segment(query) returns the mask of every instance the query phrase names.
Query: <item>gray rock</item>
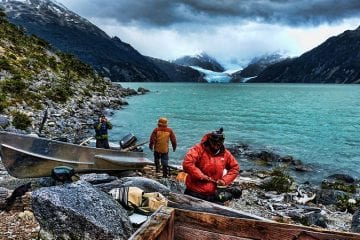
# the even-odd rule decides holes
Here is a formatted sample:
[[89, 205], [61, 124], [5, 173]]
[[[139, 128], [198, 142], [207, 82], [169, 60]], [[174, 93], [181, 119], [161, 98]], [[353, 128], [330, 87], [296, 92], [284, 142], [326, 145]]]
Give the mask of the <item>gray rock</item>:
[[358, 208], [355, 212], [352, 219], [351, 226], [351, 231], [353, 232], [360, 233], [360, 208]]
[[10, 123], [7, 117], [5, 116], [0, 116], [0, 129], [4, 129], [8, 126], [9, 126]]
[[127, 239], [131, 236], [133, 229], [126, 211], [114, 200], [108, 195], [98, 190], [88, 183], [84, 181], [80, 181], [73, 183], [64, 185], [38, 189], [32, 193], [32, 205], [34, 213], [41, 227], [41, 238], [45, 239]]
[[316, 202], [319, 203], [326, 205], [337, 204], [339, 199], [341, 199], [347, 196], [347, 195], [345, 192], [337, 190], [327, 189], [322, 189], [318, 191], [316, 197]]
[[90, 183], [93, 184], [107, 183], [113, 181], [117, 179], [117, 177], [111, 176], [109, 174], [105, 173], [101, 174], [92, 173], [88, 174], [85, 174], [80, 176], [80, 179]]
[[308, 226], [318, 226], [326, 229], [328, 220], [326, 216], [321, 214], [322, 213], [315, 212], [303, 213], [299, 213], [295, 211], [291, 211], [290, 213], [289, 211], [289, 216], [294, 220], [302, 223], [303, 225]]

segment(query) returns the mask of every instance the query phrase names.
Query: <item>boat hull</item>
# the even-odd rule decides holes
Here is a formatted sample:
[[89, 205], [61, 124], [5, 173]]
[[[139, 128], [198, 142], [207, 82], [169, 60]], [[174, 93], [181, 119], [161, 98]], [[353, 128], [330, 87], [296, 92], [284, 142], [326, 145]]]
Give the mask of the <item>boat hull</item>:
[[146, 158], [144, 153], [140, 152], [125, 152], [118, 150], [96, 148], [50, 140], [43, 138], [5, 132], [0, 132], [1, 158], [4, 165], [9, 174], [15, 177], [20, 178], [41, 177], [50, 176], [53, 168], [57, 166], [68, 166], [74, 168], [76, 172], [111, 172], [116, 171], [140, 169], [147, 165], [154, 164], [150, 160]]
[[356, 240], [360, 239], [360, 234], [344, 232], [331, 231], [323, 229], [302, 226], [296, 225], [250, 219], [230, 217], [221, 215], [166, 207], [162, 207], [155, 212], [128, 240], [156, 240], [160, 239], [177, 240], [186, 240], [190, 239], [203, 240], [213, 239], [224, 240], [295, 240]]

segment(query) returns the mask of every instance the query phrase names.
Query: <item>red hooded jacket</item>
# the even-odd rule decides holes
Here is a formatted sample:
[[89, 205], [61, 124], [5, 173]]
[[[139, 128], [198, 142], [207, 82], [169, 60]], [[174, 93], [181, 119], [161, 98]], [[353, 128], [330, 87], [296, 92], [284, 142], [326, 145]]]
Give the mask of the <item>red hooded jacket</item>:
[[[230, 152], [222, 145], [222, 150], [219, 154], [215, 155], [211, 152], [210, 148], [206, 146], [205, 142], [207, 141], [211, 133], [208, 133], [202, 138], [201, 143], [194, 146], [189, 150], [185, 156], [183, 163], [183, 167], [184, 171], [188, 174], [185, 182], [187, 189], [200, 194], [207, 195], [214, 195], [216, 191], [217, 187], [216, 183], [203, 179], [207, 176], [211, 178], [216, 181], [219, 180], [223, 180], [227, 186], [235, 179], [239, 172], [240, 167], [236, 160]], [[223, 175], [225, 168], [228, 172], [224, 175]]]

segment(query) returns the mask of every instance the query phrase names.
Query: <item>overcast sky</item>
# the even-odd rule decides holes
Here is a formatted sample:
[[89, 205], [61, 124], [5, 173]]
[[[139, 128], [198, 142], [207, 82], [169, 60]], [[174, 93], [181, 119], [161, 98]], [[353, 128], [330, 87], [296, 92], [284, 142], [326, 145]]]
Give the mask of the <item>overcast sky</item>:
[[173, 60], [184, 55], [192, 55], [203, 51], [214, 57], [226, 67], [231, 68], [245, 63], [253, 57], [268, 53], [277, 52], [284, 53], [289, 56], [298, 56], [324, 42], [327, 38], [340, 34], [346, 30], [353, 30], [360, 26], [360, 0], [57, 0], [69, 9], [92, 22], [111, 36], [118, 36], [121, 40], [130, 44], [142, 54], [167, 60]]

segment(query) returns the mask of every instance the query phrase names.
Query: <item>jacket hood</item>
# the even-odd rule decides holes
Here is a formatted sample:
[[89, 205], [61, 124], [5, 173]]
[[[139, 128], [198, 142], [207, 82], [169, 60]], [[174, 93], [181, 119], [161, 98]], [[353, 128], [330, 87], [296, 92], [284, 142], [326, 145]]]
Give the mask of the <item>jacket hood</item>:
[[203, 144], [210, 138], [211, 132], [208, 133], [202, 137], [201, 142], [201, 144]]
[[213, 154], [213, 155], [217, 155], [224, 152], [225, 151], [225, 147], [223, 143], [222, 145], [219, 152], [215, 154], [213, 153], [212, 153], [210, 145], [208, 142], [209, 139], [212, 133], [210, 132], [208, 133], [202, 137], [201, 144], [204, 146], [205, 150]]

